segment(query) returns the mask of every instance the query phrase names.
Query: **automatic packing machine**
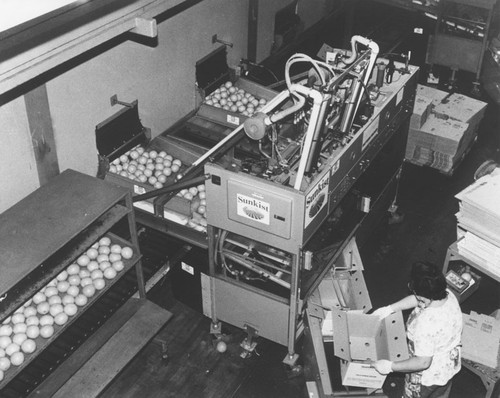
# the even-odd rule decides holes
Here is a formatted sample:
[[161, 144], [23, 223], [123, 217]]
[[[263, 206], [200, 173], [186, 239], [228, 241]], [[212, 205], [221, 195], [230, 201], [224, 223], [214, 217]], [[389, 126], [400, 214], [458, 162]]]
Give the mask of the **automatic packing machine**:
[[[248, 105], [256, 98], [227, 80], [227, 76], [210, 73], [199, 73], [208, 76], [203, 106], [154, 140], [161, 150], [168, 152], [174, 148], [189, 156], [179, 174], [171, 177], [166, 187], [139, 193], [132, 198], [137, 204], [145, 200], [153, 200], [154, 212], [138, 212], [138, 220], [145, 225], [176, 236], [188, 244], [207, 248], [208, 273], [201, 273], [201, 300], [204, 314], [212, 319], [211, 333], [222, 334], [221, 321], [245, 329], [248, 336], [242, 344], [245, 353], [252, 353], [259, 335], [288, 348], [284, 363], [294, 367], [298, 359], [296, 344], [307, 327], [307, 308], [312, 297], [317, 303], [318, 292], [330, 279], [349, 296], [354, 291], [359, 297], [337, 298], [338, 306], [343, 309], [352, 300], [366, 312], [371, 306], [362, 277], [362, 266], [356, 252], [356, 238], [387, 211], [394, 199], [403, 161], [410, 116], [415, 96], [418, 68], [408, 64], [392, 63], [378, 57], [378, 45], [365, 37], [353, 36], [350, 50], [327, 48], [319, 61], [304, 54], [294, 54], [285, 65], [285, 89], [272, 95], [266, 90], [266, 99], [253, 107]], [[206, 230], [182, 234], [163, 214], [181, 190], [204, 183]], [[245, 114], [236, 114], [226, 102], [235, 96], [235, 107], [245, 106]], [[220, 64], [221, 53], [216, 52], [215, 59], [201, 61], [200, 66]], [[193, 125], [193, 120], [203, 120], [203, 128], [192, 129], [185, 135], [186, 125]], [[385, 72], [390, 73], [390, 79], [383, 78]]]
[[[378, 46], [366, 38], [353, 36], [351, 51], [332, 50], [325, 61], [315, 60], [303, 54], [293, 55], [287, 63], [285, 73], [286, 89], [269, 101], [261, 111], [251, 116], [224, 140], [193, 163], [189, 172], [203, 165], [206, 181], [208, 240], [210, 273], [202, 278], [203, 307], [205, 315], [212, 318], [212, 332], [220, 333], [220, 320], [245, 329], [249, 335], [242, 347], [251, 352], [255, 345], [253, 337], [261, 336], [289, 347], [284, 363], [294, 366], [298, 357], [295, 346], [303, 330], [304, 310], [307, 300], [335, 267], [335, 262], [355, 232], [351, 229], [339, 240], [318, 239], [323, 227], [341, 214], [341, 203], [391, 140], [400, 135], [404, 136], [414, 100], [418, 68], [398, 63], [394, 72], [398, 75], [390, 84], [376, 75], [383, 69], [384, 60], [378, 60]], [[233, 159], [220, 164], [218, 151], [245, 134], [255, 141], [261, 157]], [[290, 72], [295, 63], [311, 66], [301, 81], [293, 82]], [[370, 212], [370, 204], [364, 204], [363, 212]], [[330, 250], [329, 256], [324, 256], [325, 250]], [[399, 167], [403, 157], [398, 157]]]

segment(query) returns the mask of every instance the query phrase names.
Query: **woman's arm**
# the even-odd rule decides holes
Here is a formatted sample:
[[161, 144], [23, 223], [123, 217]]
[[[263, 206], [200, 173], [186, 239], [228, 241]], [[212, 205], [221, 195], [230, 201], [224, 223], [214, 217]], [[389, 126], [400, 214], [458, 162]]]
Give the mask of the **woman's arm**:
[[399, 372], [408, 373], [421, 371], [429, 368], [432, 362], [433, 357], [415, 356], [405, 360], [393, 362], [392, 367], [393, 372]]
[[405, 360], [392, 362], [388, 360], [381, 360], [375, 361], [370, 365], [373, 367], [381, 374], [385, 375], [394, 372], [410, 373], [414, 372], [418, 372], [427, 369], [431, 365], [433, 357], [416, 356]]
[[417, 299], [414, 295], [410, 295], [392, 304], [377, 309], [371, 314], [384, 318], [391, 314], [395, 312], [402, 311], [414, 308], [418, 305]]
[[418, 304], [416, 297], [414, 295], [410, 295], [390, 305], [394, 312], [401, 311], [402, 311], [415, 308]]

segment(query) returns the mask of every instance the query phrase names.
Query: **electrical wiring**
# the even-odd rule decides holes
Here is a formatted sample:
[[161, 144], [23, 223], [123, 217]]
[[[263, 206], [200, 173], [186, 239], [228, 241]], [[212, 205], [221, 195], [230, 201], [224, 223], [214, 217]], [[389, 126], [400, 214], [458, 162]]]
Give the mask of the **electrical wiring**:
[[222, 230], [219, 237], [217, 239], [219, 240], [217, 241], [218, 247], [218, 251], [220, 255], [221, 261], [222, 266], [225, 268], [227, 272], [234, 276], [238, 276], [240, 272], [230, 269], [226, 262], [226, 261], [223, 248], [225, 239], [228, 233], [226, 230]]
[[292, 65], [299, 62], [307, 62], [311, 64], [315, 70], [318, 76], [321, 80], [321, 85], [325, 85], [326, 83], [325, 77], [323, 73], [323, 69], [325, 69], [332, 75], [330, 76], [335, 76], [335, 72], [333, 68], [328, 63], [321, 61], [316, 60], [305, 54], [299, 53], [290, 57], [286, 63], [285, 68], [285, 81], [289, 90], [292, 91], [292, 84], [290, 74], [290, 70]]
[[242, 59], [241, 62], [249, 65], [255, 68], [259, 68], [264, 70], [270, 74], [276, 82], [279, 82], [279, 79], [273, 71], [269, 68], [261, 64], [256, 63], [251, 61], [247, 59]]
[[229, 252], [233, 258], [237, 258], [247, 262], [252, 262], [256, 265], [261, 266], [259, 267], [264, 268], [266, 267], [278, 272], [281, 272], [287, 274], [291, 274], [291, 271], [287, 270], [282, 267], [280, 267], [270, 263], [269, 261], [260, 260], [256, 258], [249, 258], [248, 256], [234, 252]]
[[270, 69], [262, 65], [258, 64], [257, 67], [261, 68], [269, 73], [275, 80], [277, 83], [279, 80], [279, 79], [274, 72]]

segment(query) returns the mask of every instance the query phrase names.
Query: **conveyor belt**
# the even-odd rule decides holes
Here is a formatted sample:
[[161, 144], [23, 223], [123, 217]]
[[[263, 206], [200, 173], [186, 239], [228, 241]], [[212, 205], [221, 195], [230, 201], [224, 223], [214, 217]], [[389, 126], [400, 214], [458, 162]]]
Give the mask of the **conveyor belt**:
[[[62, 334], [28, 365], [0, 391], [0, 397], [5, 398], [18, 398], [25, 397], [81, 345], [85, 341], [122, 305], [137, 291], [137, 282], [135, 268], [131, 268], [125, 276], [118, 281], [106, 292], [73, 323], [67, 327]], [[145, 281], [154, 276], [155, 274], [176, 251], [182, 248], [182, 242], [177, 242], [156, 231], [138, 226], [140, 247], [143, 258], [142, 264]]]

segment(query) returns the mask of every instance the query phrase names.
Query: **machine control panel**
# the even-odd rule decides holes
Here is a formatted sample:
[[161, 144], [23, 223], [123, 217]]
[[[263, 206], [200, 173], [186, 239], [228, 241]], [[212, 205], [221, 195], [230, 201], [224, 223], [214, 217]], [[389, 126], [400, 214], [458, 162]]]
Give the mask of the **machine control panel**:
[[231, 179], [227, 183], [227, 194], [228, 218], [234, 221], [260, 229], [268, 233], [276, 235], [286, 239], [290, 239], [291, 231], [292, 204], [290, 198], [274, 192], [266, 191], [262, 191], [259, 187]]

